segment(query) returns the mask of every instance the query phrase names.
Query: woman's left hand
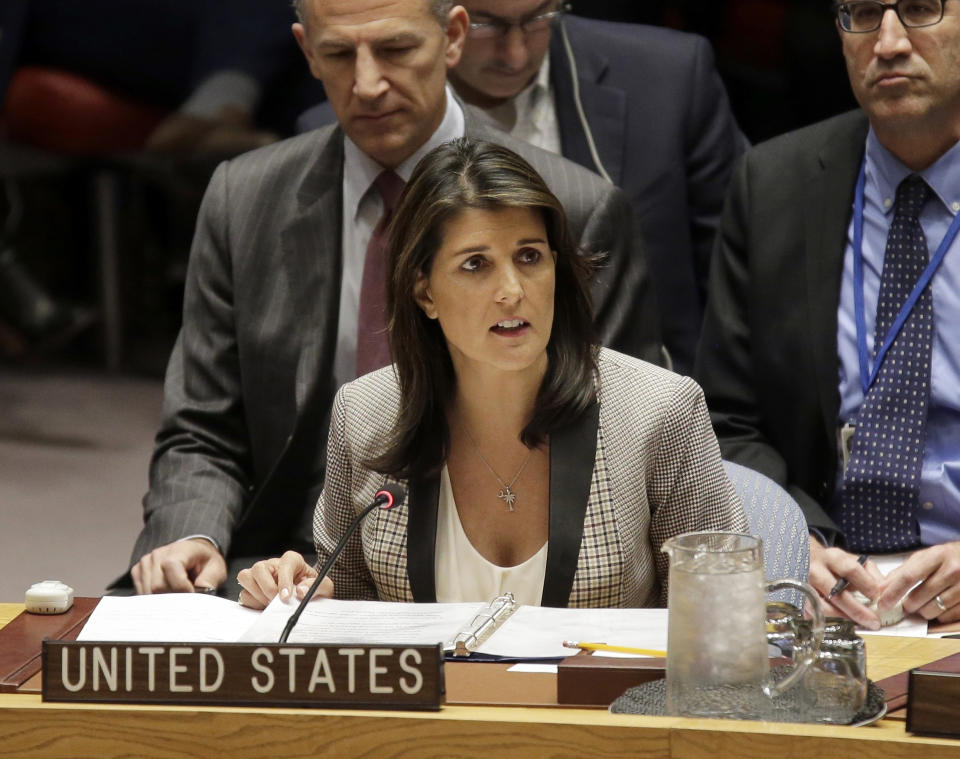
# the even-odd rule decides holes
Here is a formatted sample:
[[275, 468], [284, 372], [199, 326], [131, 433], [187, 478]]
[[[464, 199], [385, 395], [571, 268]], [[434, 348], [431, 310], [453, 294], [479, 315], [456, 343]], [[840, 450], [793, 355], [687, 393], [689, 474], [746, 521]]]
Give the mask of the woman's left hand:
[[[302, 600], [317, 576], [317, 570], [305, 561], [302, 555], [294, 551], [287, 551], [282, 557], [263, 560], [256, 563], [251, 567], [240, 571], [237, 578], [242, 588], [238, 601], [241, 605], [255, 609], [263, 609], [279, 594], [284, 601], [294, 595], [298, 600]], [[322, 581], [313, 598], [333, 597], [333, 581], [328, 577]]]

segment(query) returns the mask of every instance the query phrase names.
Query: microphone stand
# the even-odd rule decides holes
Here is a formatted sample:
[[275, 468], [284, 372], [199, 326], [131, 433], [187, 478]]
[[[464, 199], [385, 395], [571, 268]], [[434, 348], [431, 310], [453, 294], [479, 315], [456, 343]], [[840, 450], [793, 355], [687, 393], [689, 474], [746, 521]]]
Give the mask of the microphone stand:
[[[346, 531], [320, 570], [316, 578], [285, 626], [279, 640], [280, 645], [286, 643], [292, 630], [322, 581], [327, 575], [330, 569], [351, 536], [364, 519], [371, 511], [395, 500], [391, 492], [380, 491], [372, 503], [363, 510]], [[399, 503], [391, 503], [391, 507]]]

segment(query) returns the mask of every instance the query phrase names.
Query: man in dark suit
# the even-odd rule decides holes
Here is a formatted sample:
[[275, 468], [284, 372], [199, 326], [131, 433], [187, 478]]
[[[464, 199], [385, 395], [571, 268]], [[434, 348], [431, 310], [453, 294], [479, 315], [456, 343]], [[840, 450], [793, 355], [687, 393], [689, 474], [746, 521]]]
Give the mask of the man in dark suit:
[[458, 94], [500, 128], [600, 173], [625, 191], [631, 201], [647, 251], [659, 303], [664, 341], [678, 372], [690, 373], [703, 312], [710, 255], [724, 195], [734, 161], [746, 147], [714, 65], [710, 44], [701, 37], [654, 27], [606, 22], [562, 14], [560, 0], [463, 0], [472, 22], [460, 62], [450, 74]]
[[[948, 238], [960, 203], [960, 7], [937, 1], [912, 5], [853, 2], [838, 5], [837, 22], [852, 88], [862, 109], [777, 138], [750, 151], [735, 172], [721, 224], [697, 365], [724, 457], [759, 470], [787, 487], [803, 507], [811, 530], [811, 583], [827, 598], [840, 577], [850, 580], [849, 589], [831, 598], [833, 608], [866, 626], [879, 627], [879, 617], [849, 593], [859, 589], [885, 613], [903, 599], [903, 610], [946, 622], [960, 619], [960, 380], [957, 340], [960, 243]], [[909, 558], [884, 578], [870, 562], [861, 568], [855, 555], [839, 545], [863, 554], [905, 551]], [[903, 286], [890, 283], [906, 265], [907, 250], [919, 253], [918, 269]], [[896, 431], [901, 412], [915, 400], [919, 404], [909, 431]], [[888, 328], [887, 315], [902, 309], [906, 315], [901, 327]], [[919, 298], [912, 306], [900, 306], [914, 288]], [[934, 273], [927, 286], [917, 274], [928, 267]], [[946, 255], [937, 269], [936, 255], [942, 245]], [[910, 453], [914, 433], [919, 439], [916, 456]], [[910, 201], [915, 187], [924, 200]], [[870, 501], [881, 490], [885, 503]], [[888, 339], [892, 349], [879, 352]]]
[[227, 558], [236, 569], [252, 562], [251, 557], [276, 555], [289, 548], [310, 552], [313, 509], [322, 486], [329, 408], [336, 386], [354, 376], [361, 277], [366, 247], [384, 205], [373, 186], [385, 168], [406, 179], [421, 156], [437, 143], [465, 134], [498, 140], [525, 155], [564, 203], [575, 240], [609, 255], [594, 287], [598, 332], [606, 344], [654, 359], [660, 352], [659, 333], [640, 250], [632, 236], [629, 204], [619, 191], [582, 168], [470, 121], [445, 86], [447, 70], [458, 61], [468, 22], [465, 10], [448, 0], [302, 0], [294, 31], [315, 76], [322, 80], [339, 123], [241, 156], [220, 166], [211, 181], [200, 214], [187, 277], [183, 327], [172, 356], [165, 385], [165, 415], [151, 467], [150, 490], [144, 500], [145, 526], [134, 548], [132, 576], [139, 593], [218, 587], [227, 578]]

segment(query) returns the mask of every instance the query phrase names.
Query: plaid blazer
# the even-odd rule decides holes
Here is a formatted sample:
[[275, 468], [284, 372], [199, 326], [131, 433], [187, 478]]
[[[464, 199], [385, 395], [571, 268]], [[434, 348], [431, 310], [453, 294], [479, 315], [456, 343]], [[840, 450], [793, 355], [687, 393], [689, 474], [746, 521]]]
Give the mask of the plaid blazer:
[[[669, 536], [695, 530], [749, 531], [739, 498], [724, 472], [702, 393], [695, 381], [605, 348], [599, 353], [598, 402], [575, 422], [551, 436], [549, 540], [542, 605], [590, 607], [656, 606], [666, 604], [668, 561], [659, 548]], [[434, 567], [438, 485], [435, 481], [402, 483], [409, 489], [406, 503], [398, 509], [372, 512], [353, 536], [331, 572], [337, 597], [410, 601], [435, 601]], [[357, 514], [369, 503], [388, 478], [363, 466], [360, 462], [382, 447], [393, 426], [401, 400], [394, 369], [387, 367], [344, 385], [337, 394], [332, 412], [325, 486], [314, 514], [314, 536], [322, 563]]]

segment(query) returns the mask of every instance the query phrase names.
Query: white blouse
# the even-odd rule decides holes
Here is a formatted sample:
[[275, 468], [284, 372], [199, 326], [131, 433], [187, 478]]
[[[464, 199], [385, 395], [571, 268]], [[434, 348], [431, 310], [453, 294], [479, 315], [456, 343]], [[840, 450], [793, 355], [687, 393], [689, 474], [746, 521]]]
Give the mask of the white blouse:
[[542, 596], [547, 556], [547, 542], [532, 556], [520, 564], [510, 567], [501, 567], [489, 561], [478, 552], [467, 536], [460, 521], [446, 465], [441, 471], [437, 524], [435, 574], [437, 602], [488, 602], [497, 596], [512, 591], [517, 604], [540, 605]]

